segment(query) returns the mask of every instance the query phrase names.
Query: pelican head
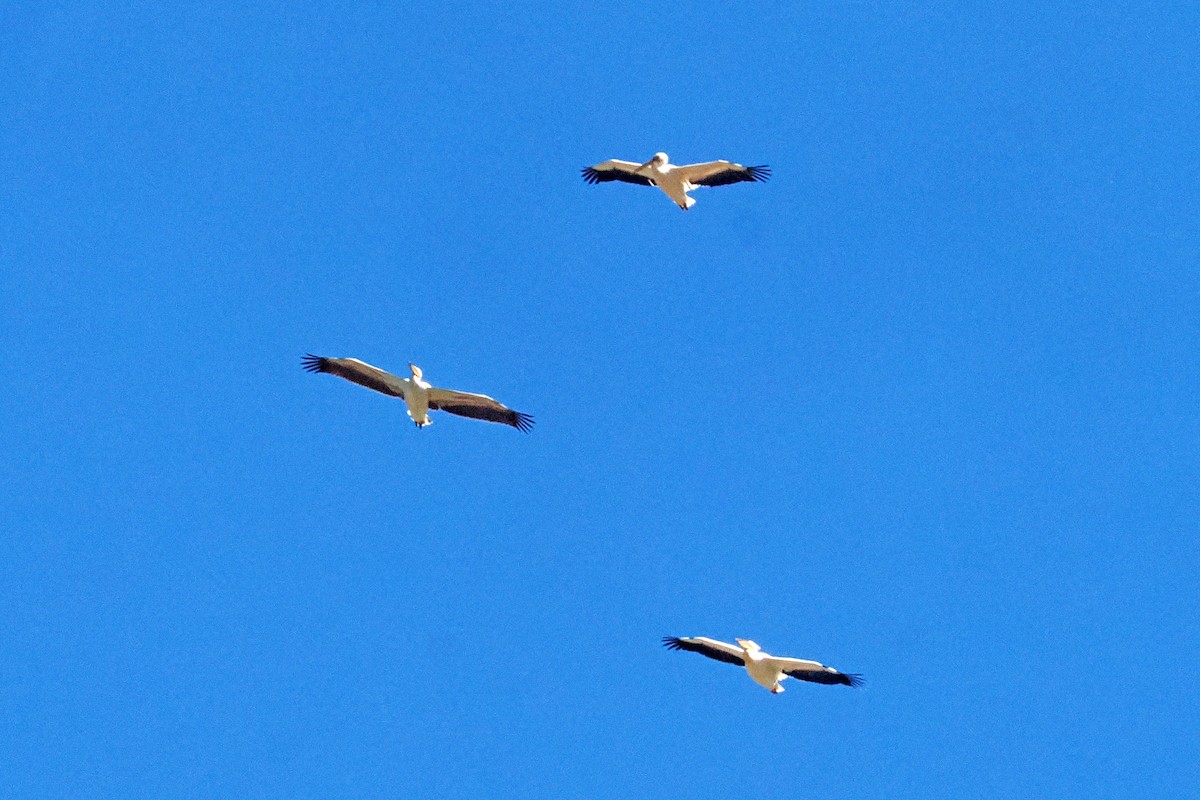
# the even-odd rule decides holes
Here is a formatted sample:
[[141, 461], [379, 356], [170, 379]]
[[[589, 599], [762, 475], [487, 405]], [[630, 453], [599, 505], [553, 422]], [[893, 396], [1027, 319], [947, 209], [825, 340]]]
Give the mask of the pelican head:
[[660, 167], [664, 165], [668, 162], [668, 155], [664, 152], [659, 151], [653, 157], [638, 168], [637, 173], [652, 167]]
[[757, 643], [751, 640], [738, 638], [740, 639], [735, 639], [736, 643], [747, 652], [755, 652], [761, 649]]
[[421, 368], [410, 362], [409, 365], [413, 378], [420, 381], [423, 377], [423, 373]]

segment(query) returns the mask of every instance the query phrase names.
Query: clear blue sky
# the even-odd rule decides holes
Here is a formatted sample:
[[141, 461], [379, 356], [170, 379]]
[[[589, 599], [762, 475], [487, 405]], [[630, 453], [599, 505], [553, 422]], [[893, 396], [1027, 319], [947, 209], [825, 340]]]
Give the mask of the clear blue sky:
[[[17, 798], [725, 798], [744, 791], [777, 798], [1182, 797], [1200, 787], [1200, 458], [1200, 93], [1200, 13], [1145, 3], [1048, 9], [1041, 3], [695, 4], [334, 4], [6, 3], [0, 13], [0, 338], [7, 361], [0, 392], [0, 604], [0, 786]], [[401, 369], [414, 360], [435, 384], [489, 393], [539, 419], [533, 435], [445, 416], [419, 432], [396, 401], [299, 367], [305, 351]], [[771, 183], [698, 190], [686, 215], [653, 189], [582, 183], [579, 168], [611, 157], [642, 161], [659, 149], [681, 162], [725, 158], [774, 168]], [[660, 648], [662, 635], [750, 636], [769, 649], [865, 674], [864, 690], [796, 684], [774, 698], [732, 667]]]

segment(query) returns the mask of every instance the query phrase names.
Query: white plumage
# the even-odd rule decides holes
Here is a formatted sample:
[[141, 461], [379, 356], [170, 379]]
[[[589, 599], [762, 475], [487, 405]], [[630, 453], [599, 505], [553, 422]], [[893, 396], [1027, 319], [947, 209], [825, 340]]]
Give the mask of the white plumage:
[[382, 393], [404, 400], [410, 417], [419, 428], [431, 424], [428, 411], [439, 410], [456, 415], [509, 425], [526, 433], [533, 427], [533, 416], [510, 409], [492, 398], [485, 395], [435, 388], [423, 380], [422, 369], [410, 363], [411, 379], [402, 378], [353, 358], [329, 358], [307, 354], [302, 361], [305, 370], [315, 373], [329, 373]]
[[696, 652], [709, 658], [727, 663], [743, 666], [752, 679], [777, 695], [784, 691], [781, 682], [789, 677], [811, 682], [832, 685], [840, 684], [855, 687], [862, 685], [861, 675], [844, 673], [815, 661], [773, 656], [761, 650], [757, 643], [746, 639], [736, 639], [736, 645], [704, 637], [664, 637], [663, 642], [668, 649]]
[[696, 202], [687, 193], [701, 186], [718, 186], [741, 182], [765, 182], [772, 173], [767, 165], [745, 166], [724, 160], [686, 165], [671, 165], [666, 153], [660, 152], [643, 164], [613, 159], [582, 169], [585, 181], [590, 184], [614, 181], [656, 186], [675, 202], [682, 210], [687, 211]]

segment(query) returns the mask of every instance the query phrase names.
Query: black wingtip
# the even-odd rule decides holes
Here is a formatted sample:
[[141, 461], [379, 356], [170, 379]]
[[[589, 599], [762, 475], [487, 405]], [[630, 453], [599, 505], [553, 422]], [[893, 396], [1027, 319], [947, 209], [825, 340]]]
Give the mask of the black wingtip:
[[324, 371], [323, 369], [325, 358], [311, 354], [306, 354], [302, 359], [302, 366], [305, 371], [312, 373], [318, 373]]
[[682, 650], [682, 641], [677, 637], [666, 636], [662, 638], [662, 642], [665, 647], [670, 650]]
[[866, 683], [861, 674], [850, 674], [842, 673], [842, 677], [845, 678], [844, 684], [856, 688], [863, 686]]
[[747, 169], [753, 181], [764, 182], [768, 180], [772, 174], [770, 167], [767, 165], [748, 166]]
[[596, 170], [591, 167], [586, 167], [581, 170], [585, 182], [591, 185], [599, 182], [599, 176]]
[[520, 412], [514, 412], [514, 419], [510, 424], [522, 432], [528, 434], [533, 428], [535, 421], [533, 416]]

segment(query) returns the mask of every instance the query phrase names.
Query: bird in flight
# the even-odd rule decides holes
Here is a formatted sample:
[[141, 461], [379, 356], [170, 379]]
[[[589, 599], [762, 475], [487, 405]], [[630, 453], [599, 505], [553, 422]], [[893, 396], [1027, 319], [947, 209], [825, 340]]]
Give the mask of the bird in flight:
[[332, 374], [381, 393], [402, 399], [406, 403], [410, 417], [419, 428], [431, 424], [428, 412], [438, 410], [459, 416], [505, 424], [524, 432], [531, 430], [534, 421], [532, 416], [511, 409], [485, 395], [435, 388], [423, 379], [423, 371], [410, 362], [411, 378], [402, 378], [354, 358], [329, 358], [307, 354], [301, 362], [307, 372]]
[[860, 675], [844, 673], [815, 661], [773, 656], [761, 650], [758, 644], [749, 639], [735, 639], [736, 645], [704, 637], [664, 637], [662, 641], [668, 649], [696, 652], [712, 659], [744, 667], [752, 679], [775, 694], [783, 693], [782, 681], [789, 677], [811, 682], [832, 685], [840, 684], [855, 687], [861, 686], [863, 682]]
[[585, 181], [590, 184], [613, 181], [656, 186], [685, 211], [697, 202], [687, 194], [700, 186], [719, 186], [742, 182], [764, 182], [771, 176], [771, 170], [767, 165], [745, 166], [724, 160], [686, 165], [671, 165], [666, 153], [658, 152], [648, 161], [642, 164], [614, 159], [583, 168], [582, 173]]

